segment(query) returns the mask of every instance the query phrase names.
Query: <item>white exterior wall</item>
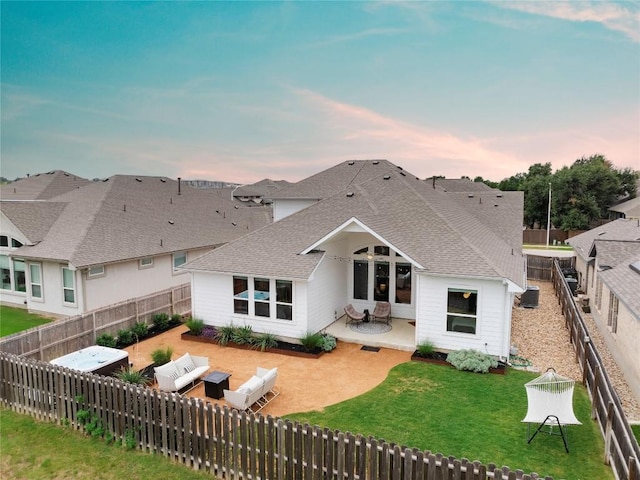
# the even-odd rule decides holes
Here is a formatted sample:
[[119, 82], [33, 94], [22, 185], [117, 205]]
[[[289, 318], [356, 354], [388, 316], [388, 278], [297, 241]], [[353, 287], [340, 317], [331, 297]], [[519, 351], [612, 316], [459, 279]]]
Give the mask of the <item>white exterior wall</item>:
[[279, 200], [274, 200], [272, 205], [273, 211], [273, 216], [275, 222], [285, 217], [304, 209], [312, 205], [318, 201], [316, 200], [286, 199], [277, 199]]
[[[13, 253], [17, 250], [11, 247], [11, 238], [15, 239], [19, 241], [23, 244], [27, 244], [27, 240], [24, 236], [6, 216], [0, 211], [0, 234], [8, 237], [9, 247], [0, 247], [0, 253], [3, 255], [8, 255]], [[0, 289], [0, 300], [4, 303], [22, 306], [24, 305], [27, 299], [26, 293], [13, 290], [8, 290]], [[12, 277], [12, 285], [15, 289], [15, 281]], [[11, 265], [11, 271], [13, 276], [13, 265]], [[12, 264], [12, 260], [10, 257], [10, 261]]]
[[[417, 300], [416, 311], [416, 343], [428, 340], [434, 344], [436, 348], [444, 350], [475, 349], [498, 357], [508, 357], [509, 351], [510, 321], [510, 302], [512, 295], [507, 290], [507, 286], [500, 281], [466, 279], [449, 277], [434, 277], [418, 273], [414, 286]], [[476, 290], [478, 294], [476, 335], [446, 331], [448, 291], [449, 288]]]
[[[583, 289], [585, 293], [590, 295], [595, 297], [595, 288], [594, 261], [589, 264], [579, 256], [577, 254], [575, 257], [575, 268], [578, 273], [579, 287]], [[594, 291], [593, 295], [590, 293]]]
[[[198, 272], [192, 272], [192, 317], [203, 320], [205, 324], [218, 327], [232, 324], [237, 326], [246, 325], [251, 325], [254, 332], [271, 333], [287, 339], [301, 338], [308, 330], [306, 321], [307, 295], [307, 282], [293, 281], [293, 319], [289, 321], [275, 318], [275, 303], [272, 302], [270, 310], [272, 318], [259, 317], [254, 315], [245, 315], [235, 314], [233, 310], [233, 275]], [[253, 277], [248, 277], [251, 284]], [[250, 305], [250, 314], [252, 310]]]
[[[82, 273], [79, 271], [75, 271], [75, 304], [65, 303], [63, 295], [63, 280], [62, 267], [68, 268], [68, 264], [55, 262], [41, 262], [27, 261], [27, 306], [29, 311], [66, 317], [78, 315], [86, 312], [84, 301], [84, 297], [81, 292], [81, 285]], [[42, 299], [35, 299], [31, 297], [30, 286], [30, 277], [29, 264], [38, 263], [41, 265], [42, 281]]]
[[344, 308], [348, 302], [347, 271], [352, 264], [332, 257], [341, 257], [337, 251], [331, 249], [332, 253], [326, 255], [314, 273], [309, 283], [308, 296], [308, 330], [315, 332], [324, 329], [344, 314]]

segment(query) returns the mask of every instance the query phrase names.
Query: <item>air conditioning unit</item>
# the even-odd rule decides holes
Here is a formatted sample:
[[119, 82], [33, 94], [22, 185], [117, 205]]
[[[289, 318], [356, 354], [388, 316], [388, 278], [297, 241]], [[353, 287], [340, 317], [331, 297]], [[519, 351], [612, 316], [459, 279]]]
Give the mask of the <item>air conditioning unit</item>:
[[539, 303], [539, 286], [528, 286], [525, 292], [522, 293], [521, 297], [520, 306], [527, 308], [537, 308]]

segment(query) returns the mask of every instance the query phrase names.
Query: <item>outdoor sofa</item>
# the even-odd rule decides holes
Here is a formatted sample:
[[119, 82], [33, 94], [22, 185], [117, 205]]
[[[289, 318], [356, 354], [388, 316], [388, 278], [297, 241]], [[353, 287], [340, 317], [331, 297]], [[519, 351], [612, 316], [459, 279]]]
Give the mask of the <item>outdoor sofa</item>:
[[160, 391], [171, 392], [178, 391], [191, 384], [195, 384], [196, 381], [209, 370], [209, 360], [207, 357], [192, 355], [186, 353], [176, 360], [172, 360], [161, 366], [154, 368], [156, 380]]
[[275, 388], [275, 384], [278, 372], [276, 368], [268, 369], [257, 367], [256, 372], [253, 376], [234, 391], [224, 389], [224, 395], [225, 401], [233, 408], [243, 411], [247, 411], [258, 412], [280, 394]]

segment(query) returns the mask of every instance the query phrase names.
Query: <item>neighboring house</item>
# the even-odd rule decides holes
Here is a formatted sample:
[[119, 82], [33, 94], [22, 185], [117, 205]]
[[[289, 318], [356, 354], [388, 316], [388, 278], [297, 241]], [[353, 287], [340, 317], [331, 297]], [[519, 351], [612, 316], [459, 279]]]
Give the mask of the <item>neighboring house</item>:
[[[64, 193], [42, 200], [42, 193], [35, 194], [33, 199], [8, 199], [3, 186], [0, 207], [0, 272], [2, 279], [0, 293], [2, 303], [24, 305], [30, 310], [62, 316], [71, 316], [189, 282], [188, 276], [177, 267], [206, 252], [270, 222], [271, 212], [269, 208], [242, 208], [205, 190], [190, 188], [176, 181], [161, 177], [115, 175], [102, 181], [82, 183]], [[36, 192], [37, 188], [26, 184], [42, 177], [33, 176], [15, 183], [15, 189]], [[6, 186], [12, 192], [12, 183]]]
[[640, 236], [640, 220], [634, 220], [618, 219], [587, 231], [570, 238], [565, 242], [572, 246], [576, 255], [576, 269], [578, 273], [578, 287], [586, 294], [592, 297], [595, 286], [596, 278], [596, 266], [593, 248], [595, 239], [606, 240], [616, 240], [620, 241], [631, 240], [637, 240]]
[[288, 213], [275, 222], [187, 263], [183, 268], [192, 272], [192, 309], [195, 316], [212, 325], [250, 324], [256, 332], [270, 332], [285, 338], [299, 338], [309, 331], [320, 331], [342, 316], [344, 307], [351, 302], [359, 310], [372, 310], [376, 301], [390, 301], [394, 318], [416, 320], [415, 342], [429, 340], [441, 349], [474, 348], [506, 359], [510, 350], [511, 314], [514, 297], [526, 289], [525, 260], [521, 250], [521, 236], [523, 201], [522, 192], [447, 193], [383, 160], [345, 162], [279, 191], [274, 207]]
[[468, 178], [450, 179], [434, 177], [430, 177], [425, 180], [426, 182], [434, 184], [437, 188], [441, 188], [445, 191], [450, 192], [479, 192], [496, 190], [482, 182], [474, 182]]
[[638, 347], [640, 343], [640, 220], [628, 220], [620, 219], [576, 236], [568, 240], [576, 252], [576, 269], [586, 292], [590, 300], [591, 312], [600, 332], [635, 396], [640, 400], [640, 361], [638, 361]]
[[233, 198], [248, 205], [268, 205], [272, 203], [272, 196], [282, 189], [292, 184], [284, 180], [276, 181], [269, 179], [264, 179], [253, 184], [239, 186], [234, 189], [232, 193]]
[[640, 197], [635, 197], [635, 198], [625, 201], [609, 208], [609, 218], [614, 220], [619, 218], [628, 219], [640, 219]]
[[30, 176], [0, 186], [0, 200], [47, 200], [59, 195], [82, 187], [91, 183], [91, 181], [64, 171], [56, 170]]

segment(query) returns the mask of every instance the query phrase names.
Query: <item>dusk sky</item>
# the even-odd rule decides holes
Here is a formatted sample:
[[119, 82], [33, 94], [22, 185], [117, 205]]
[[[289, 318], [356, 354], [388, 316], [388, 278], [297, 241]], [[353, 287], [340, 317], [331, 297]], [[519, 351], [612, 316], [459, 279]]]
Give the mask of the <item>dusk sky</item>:
[[121, 174], [153, 175], [250, 183], [266, 178], [296, 181], [348, 159], [387, 159], [421, 178], [439, 174], [451, 178], [480, 176], [496, 181], [527, 170], [531, 164], [551, 162], [555, 171], [583, 156], [602, 153], [618, 168], [640, 169], [640, 2], [523, 1], [413, 2], [1, 2], [1, 175], [10, 178], [60, 169], [89, 179]]

